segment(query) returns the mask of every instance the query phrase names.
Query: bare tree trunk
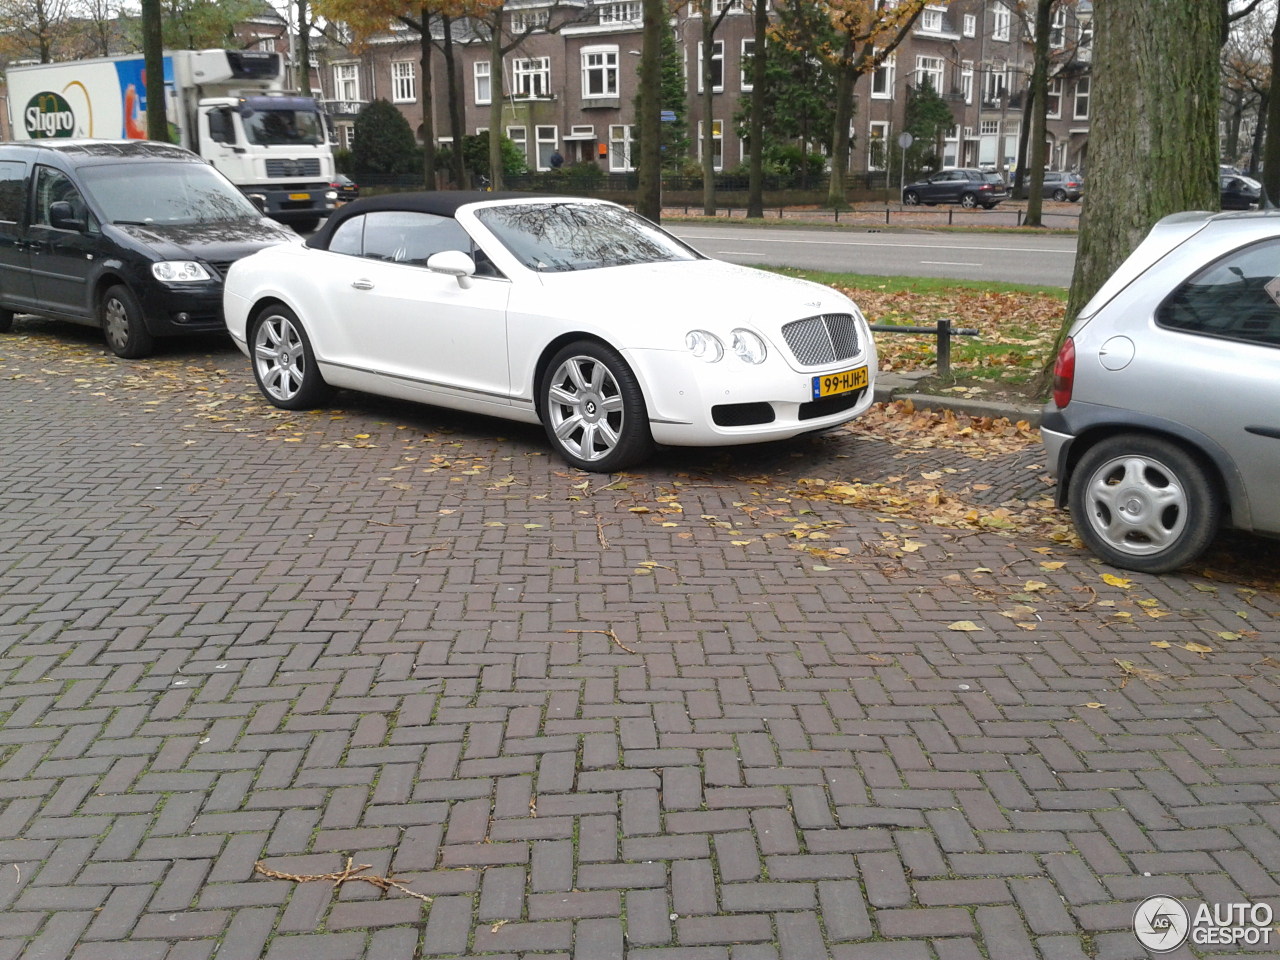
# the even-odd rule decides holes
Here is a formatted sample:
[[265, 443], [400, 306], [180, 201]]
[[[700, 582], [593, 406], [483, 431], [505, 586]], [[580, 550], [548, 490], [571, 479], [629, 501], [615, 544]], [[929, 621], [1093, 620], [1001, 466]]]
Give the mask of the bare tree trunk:
[[703, 184], [703, 212], [705, 216], [714, 216], [716, 212], [713, 121], [714, 100], [712, 66], [715, 22], [712, 16], [712, 5], [710, 0], [700, 0], [698, 6], [701, 12], [701, 54], [699, 66], [701, 80], [702, 128], [700, 140], [701, 150], [701, 165]]
[[502, 41], [502, 33], [505, 15], [503, 6], [499, 6], [493, 10], [492, 33], [490, 40], [490, 113], [488, 150], [491, 188], [496, 192], [504, 187], [501, 150], [503, 97], [504, 79]]
[[1034, 65], [1031, 84], [1028, 93], [1032, 125], [1030, 147], [1030, 177], [1028, 182], [1029, 194], [1025, 226], [1041, 227], [1045, 154], [1045, 137], [1048, 84], [1050, 9], [1054, 0], [1037, 0], [1035, 19]]
[[[141, 7], [144, 53], [144, 67], [147, 76], [146, 87], [146, 104], [147, 137], [151, 140], [169, 141], [169, 136], [163, 66], [162, 5], [161, 0], [142, 0]], [[42, 42], [42, 62], [49, 62]]]
[[831, 166], [828, 200], [828, 206], [839, 209], [847, 206], [846, 198], [845, 179], [848, 168], [850, 152], [850, 129], [854, 105], [853, 100], [854, 85], [858, 75], [850, 64], [853, 54], [852, 41], [846, 48], [836, 72], [835, 93], [835, 103], [832, 139]]
[[752, 64], [752, 88], [750, 100], [749, 139], [749, 189], [747, 218], [763, 218], [763, 116], [765, 103], [764, 90], [766, 71], [766, 42], [768, 27], [768, 8], [765, 0], [755, 0], [753, 15], [754, 41]]
[[431, 76], [431, 64], [430, 9], [424, 5], [421, 9], [420, 58], [423, 125], [423, 168], [424, 190], [436, 190], [435, 161], [436, 156], [433, 111], [433, 92]]
[[[1280, 96], [1268, 95], [1265, 112], [1260, 115], [1265, 117], [1266, 133], [1262, 164], [1262, 181], [1266, 196], [1273, 203], [1280, 201]], [[1273, 83], [1277, 65], [1280, 65], [1280, 16], [1278, 16], [1271, 35], [1271, 62], [1273, 66]]]
[[444, 39], [443, 50], [446, 73], [449, 108], [450, 133], [453, 145], [451, 156], [451, 175], [456, 187], [461, 190], [465, 185], [465, 166], [462, 148], [464, 132], [462, 109], [463, 96], [459, 89], [458, 72], [452, 30], [453, 18], [442, 16]]
[[638, 184], [636, 203], [637, 212], [656, 223], [661, 220], [661, 77], [662, 31], [667, 28], [667, 9], [664, 0], [643, 0], [643, 38], [639, 77], [639, 91], [637, 124], [639, 141]]
[[[1159, 219], [1180, 210], [1216, 210], [1220, 202], [1217, 169], [1217, 113], [1219, 101], [1219, 47], [1222, 11], [1220, 5], [1199, 0], [1111, 0], [1094, 5], [1095, 20], [1088, 199], [1082, 215], [1076, 264], [1066, 314], [1066, 326]], [[1266, 165], [1272, 175], [1280, 176], [1280, 159]]]
[[305, 97], [311, 96], [310, 69], [310, 30], [311, 22], [308, 18], [308, 0], [297, 0], [296, 6], [299, 38], [298, 55], [299, 62], [295, 66], [298, 73], [298, 86], [300, 94]]

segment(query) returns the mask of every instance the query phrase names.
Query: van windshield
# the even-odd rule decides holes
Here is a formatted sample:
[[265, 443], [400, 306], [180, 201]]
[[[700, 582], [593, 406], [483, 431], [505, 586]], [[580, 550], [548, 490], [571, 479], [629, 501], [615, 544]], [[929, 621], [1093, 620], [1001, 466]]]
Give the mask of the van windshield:
[[199, 162], [165, 162], [149, 163], [141, 170], [136, 162], [85, 167], [79, 172], [85, 188], [107, 222], [186, 224], [260, 218], [261, 214], [245, 196], [209, 165]]

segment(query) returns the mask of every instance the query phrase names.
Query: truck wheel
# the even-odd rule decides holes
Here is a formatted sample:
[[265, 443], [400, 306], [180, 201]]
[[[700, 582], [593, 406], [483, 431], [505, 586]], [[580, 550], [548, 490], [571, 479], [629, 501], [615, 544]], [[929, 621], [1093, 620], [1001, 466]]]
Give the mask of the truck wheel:
[[298, 234], [308, 234], [316, 230], [320, 221], [319, 217], [303, 219], [292, 221], [290, 225]]
[[145, 326], [141, 307], [131, 290], [122, 285], [115, 285], [106, 290], [100, 303], [100, 317], [106, 343], [117, 356], [128, 359], [136, 359], [150, 355], [154, 346], [154, 339]]

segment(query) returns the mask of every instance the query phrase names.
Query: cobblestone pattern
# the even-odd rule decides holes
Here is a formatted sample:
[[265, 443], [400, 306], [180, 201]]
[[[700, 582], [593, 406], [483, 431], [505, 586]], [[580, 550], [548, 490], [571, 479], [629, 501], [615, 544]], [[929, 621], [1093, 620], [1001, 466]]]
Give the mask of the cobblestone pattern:
[[[1144, 957], [1129, 927], [1136, 903], [1150, 893], [1214, 902], [1265, 900], [1280, 910], [1276, 598], [1174, 576], [1105, 584], [1100, 567], [1075, 551], [904, 525], [829, 504], [778, 501], [749, 479], [756, 471], [831, 457], [868, 476], [901, 469], [900, 450], [848, 437], [701, 456], [669, 451], [618, 483], [564, 468], [533, 429], [415, 408], [406, 411], [343, 395], [344, 420], [312, 417], [297, 443], [192, 421], [169, 403], [111, 402], [55, 379], [0, 381], [4, 461], [0, 543], [0, 959], [551, 957], [569, 960], [1006, 960]], [[298, 877], [340, 871], [349, 859], [433, 899], [429, 903], [364, 883], [299, 882], [255, 876], [255, 862]], [[822, 547], [849, 549], [850, 562], [820, 562], [803, 549], [821, 524]], [[911, 552], [866, 552], [890, 535], [920, 544]]]

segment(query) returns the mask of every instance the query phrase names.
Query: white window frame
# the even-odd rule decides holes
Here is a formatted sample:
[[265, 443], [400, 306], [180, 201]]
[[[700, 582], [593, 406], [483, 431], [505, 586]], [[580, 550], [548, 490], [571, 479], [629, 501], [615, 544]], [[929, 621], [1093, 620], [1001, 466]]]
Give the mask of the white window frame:
[[969, 104], [973, 104], [974, 80], [974, 65], [973, 61], [966, 60], [962, 61], [960, 75], [960, 83], [961, 91], [964, 103]]
[[1080, 120], [1089, 119], [1089, 103], [1091, 92], [1091, 79], [1088, 75], [1077, 79], [1075, 94], [1073, 101], [1073, 119]]
[[1061, 77], [1049, 79], [1046, 94], [1046, 117], [1050, 119], [1060, 119], [1062, 115], [1063, 81]]
[[360, 78], [359, 63], [354, 61], [332, 64], [335, 99], [339, 101], [350, 102], [357, 102], [361, 101], [360, 90]]
[[628, 24], [642, 22], [643, 16], [643, 7], [640, 0], [621, 0], [621, 2], [616, 2], [601, 4], [599, 8], [598, 23], [603, 24]]
[[512, 75], [511, 89], [513, 98], [532, 100], [550, 98], [551, 82], [550, 56], [516, 58], [512, 65]]
[[1067, 13], [1065, 6], [1057, 6], [1051, 11], [1050, 32], [1050, 46], [1060, 49], [1066, 46]]
[[730, 14], [740, 13], [744, 10], [742, 0], [711, 0], [711, 15], [713, 18], [719, 16], [720, 12], [727, 6], [729, 9]]
[[921, 32], [930, 33], [942, 33], [944, 22], [942, 9], [938, 8], [927, 7], [922, 11], [919, 23]]
[[535, 125], [536, 170], [543, 171], [552, 169], [549, 158], [558, 148], [559, 138], [557, 125]]
[[929, 77], [935, 93], [940, 95], [944, 92], [945, 76], [945, 59], [940, 57], [917, 55], [914, 77], [917, 88], [922, 88], [925, 77]]
[[416, 64], [411, 59], [391, 62], [392, 103], [413, 103], [417, 101], [416, 84]]
[[632, 161], [634, 141], [634, 128], [628, 124], [614, 124], [609, 126], [609, 141], [608, 164], [610, 172], [629, 172], [635, 169]]
[[522, 156], [528, 161], [528, 147], [527, 128], [523, 125], [513, 125], [506, 128], [506, 136], [519, 150]]
[[739, 70], [740, 78], [739, 89], [744, 92], [750, 92], [753, 88], [753, 82], [748, 70], [750, 59], [754, 52], [755, 38], [744, 38], [741, 42], [740, 51]]
[[894, 88], [896, 80], [896, 54], [892, 54], [872, 73], [871, 94], [872, 99], [885, 99], [890, 100], [894, 99]]
[[[717, 171], [723, 170], [724, 156], [724, 146], [723, 139], [724, 125], [721, 119], [712, 119], [712, 133], [713, 169]], [[703, 155], [704, 143], [703, 139], [704, 121], [699, 120], [697, 128], [698, 158], [700, 162]]]
[[[887, 169], [889, 157], [890, 132], [891, 126], [889, 121], [871, 121], [868, 130], [867, 159], [868, 170], [875, 171]], [[877, 164], [877, 154], [880, 162]], [[878, 150], [876, 144], [880, 145]]]
[[[618, 98], [620, 88], [619, 49], [616, 45], [584, 47], [581, 51], [581, 95], [583, 100], [612, 99]], [[591, 80], [595, 75], [599, 76], [601, 89], [595, 92], [591, 91]]]
[[1010, 38], [1012, 16], [1010, 10], [997, 2], [992, 9], [992, 18], [993, 22], [992, 39], [996, 41], [1008, 42]]
[[474, 101], [476, 105], [491, 104], [492, 89], [491, 76], [491, 60], [478, 60], [473, 63], [473, 83]]
[[550, 17], [550, 9], [518, 11], [509, 14], [508, 29], [515, 35], [542, 31], [549, 25]]
[[962, 17], [962, 35], [966, 38], [972, 38], [976, 36], [977, 28], [977, 19], [975, 14], [964, 14]]
[[[712, 93], [724, 92], [724, 74], [725, 40], [712, 40]], [[700, 40], [697, 45], [697, 93], [704, 92], [702, 65], [703, 51], [703, 44]], [[719, 84], [715, 83], [717, 62], [719, 66]]]

